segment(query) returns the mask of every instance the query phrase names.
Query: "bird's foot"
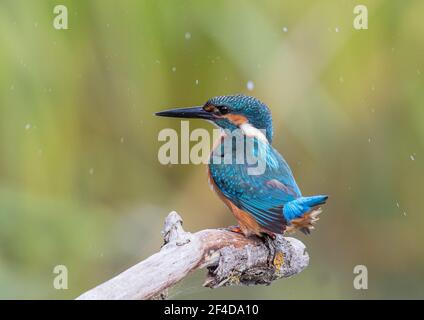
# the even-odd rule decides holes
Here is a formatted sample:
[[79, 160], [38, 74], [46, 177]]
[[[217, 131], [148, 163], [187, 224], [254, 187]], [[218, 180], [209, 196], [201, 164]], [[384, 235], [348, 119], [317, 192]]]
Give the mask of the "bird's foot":
[[268, 231], [263, 231], [262, 234], [262, 236], [266, 238], [267, 237], [268, 237], [273, 240], [277, 239], [276, 238], [276, 234]]
[[239, 227], [241, 226], [230, 226], [226, 228], [228, 229], [227, 230], [232, 232], [244, 235], [244, 234], [241, 228]]

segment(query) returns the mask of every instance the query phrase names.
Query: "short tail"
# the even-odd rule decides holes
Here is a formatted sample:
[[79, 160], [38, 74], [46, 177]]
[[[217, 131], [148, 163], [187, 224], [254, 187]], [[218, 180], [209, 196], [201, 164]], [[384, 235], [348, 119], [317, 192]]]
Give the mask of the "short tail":
[[325, 203], [329, 196], [323, 195], [316, 195], [318, 196], [302, 197], [298, 198], [285, 204], [283, 208], [283, 214], [288, 226], [289, 226], [286, 230], [290, 232], [296, 229], [300, 229], [303, 233], [310, 233], [310, 230], [314, 228], [313, 223], [318, 220], [318, 215], [322, 210], [315, 208]]

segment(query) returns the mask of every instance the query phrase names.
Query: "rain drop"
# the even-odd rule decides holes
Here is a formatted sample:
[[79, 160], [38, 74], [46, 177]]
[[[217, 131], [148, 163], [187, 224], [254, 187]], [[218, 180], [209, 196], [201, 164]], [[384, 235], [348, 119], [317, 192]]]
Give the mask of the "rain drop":
[[254, 81], [248, 81], [246, 86], [249, 91], [252, 91], [253, 90], [255, 86], [253, 82]]

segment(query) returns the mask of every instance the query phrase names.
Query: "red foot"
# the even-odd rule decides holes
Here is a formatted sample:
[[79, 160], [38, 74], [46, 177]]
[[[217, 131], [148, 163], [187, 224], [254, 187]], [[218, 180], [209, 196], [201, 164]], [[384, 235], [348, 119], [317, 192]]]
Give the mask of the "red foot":
[[229, 231], [244, 235], [244, 234], [239, 226], [231, 226], [227, 228]]
[[268, 231], [262, 231], [262, 237], [268, 236], [269, 237], [273, 240], [277, 239], [276, 238], [276, 234]]

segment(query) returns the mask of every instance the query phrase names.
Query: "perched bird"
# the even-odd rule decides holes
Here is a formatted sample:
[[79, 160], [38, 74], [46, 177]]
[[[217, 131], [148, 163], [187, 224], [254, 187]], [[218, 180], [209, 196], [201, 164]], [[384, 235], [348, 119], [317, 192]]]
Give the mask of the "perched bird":
[[[267, 234], [271, 236], [299, 230], [307, 234], [312, 230], [321, 210], [319, 206], [325, 203], [328, 197], [325, 195], [303, 196], [293, 176], [291, 169], [280, 153], [272, 147], [273, 130], [271, 113], [268, 107], [256, 98], [243, 95], [231, 95], [214, 97], [206, 102], [203, 106], [187, 108], [180, 108], [157, 112], [156, 116], [203, 119], [213, 123], [222, 129], [221, 137], [215, 144], [211, 154], [208, 169], [209, 181], [212, 188], [229, 208], [237, 219], [239, 226], [234, 228], [233, 231], [242, 233], [247, 236]], [[239, 151], [234, 145], [229, 148], [224, 147], [226, 143], [240, 137], [245, 140], [243, 144], [246, 148], [246, 154], [250, 153], [265, 164], [264, 170], [258, 174], [253, 174], [249, 172], [253, 165], [245, 161], [235, 161]], [[216, 157], [224, 157], [228, 155], [232, 161], [216, 161]], [[248, 144], [246, 139], [253, 139], [253, 143]]]

